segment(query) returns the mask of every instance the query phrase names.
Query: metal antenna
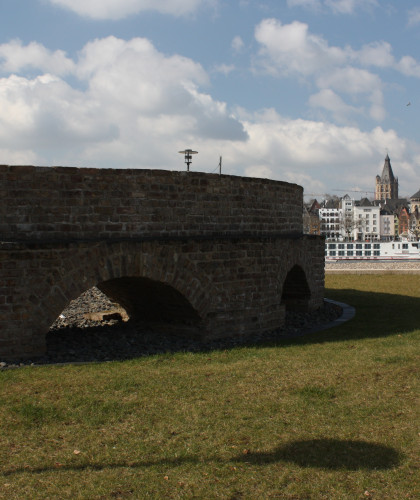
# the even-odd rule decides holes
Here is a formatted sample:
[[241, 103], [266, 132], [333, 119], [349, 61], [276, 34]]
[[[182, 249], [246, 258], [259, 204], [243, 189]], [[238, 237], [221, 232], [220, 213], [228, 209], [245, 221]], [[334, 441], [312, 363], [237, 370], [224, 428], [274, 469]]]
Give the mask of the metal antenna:
[[185, 162], [187, 165], [187, 171], [191, 170], [189, 169], [190, 165], [192, 162], [192, 154], [198, 154], [198, 152], [190, 149], [186, 149], [183, 151], [179, 151], [180, 154], [184, 154], [185, 156]]

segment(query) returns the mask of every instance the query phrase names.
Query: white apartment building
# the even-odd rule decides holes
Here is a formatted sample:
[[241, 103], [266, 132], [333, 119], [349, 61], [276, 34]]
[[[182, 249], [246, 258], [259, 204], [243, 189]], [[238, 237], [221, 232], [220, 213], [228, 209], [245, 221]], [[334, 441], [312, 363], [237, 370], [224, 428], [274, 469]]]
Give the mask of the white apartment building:
[[340, 201], [339, 207], [340, 229], [340, 238], [348, 240], [353, 239], [353, 230], [355, 226], [354, 215], [354, 207], [355, 203], [353, 198], [352, 200], [347, 193]]
[[319, 210], [320, 226], [320, 233], [328, 239], [338, 239], [340, 236], [340, 211], [337, 203], [332, 200], [328, 200]]
[[374, 205], [365, 198], [354, 206], [354, 220], [355, 224], [353, 230], [353, 239], [361, 241], [376, 241], [380, 240], [380, 207]]
[[394, 239], [395, 231], [395, 215], [391, 211], [387, 211], [383, 208], [380, 215], [380, 239], [383, 241], [390, 241]]
[[319, 210], [319, 215], [321, 222], [321, 232], [327, 239], [342, 240], [376, 241], [380, 239], [380, 207], [374, 205], [366, 198], [359, 201], [352, 200], [349, 195], [345, 195], [339, 202], [332, 200], [328, 200]]

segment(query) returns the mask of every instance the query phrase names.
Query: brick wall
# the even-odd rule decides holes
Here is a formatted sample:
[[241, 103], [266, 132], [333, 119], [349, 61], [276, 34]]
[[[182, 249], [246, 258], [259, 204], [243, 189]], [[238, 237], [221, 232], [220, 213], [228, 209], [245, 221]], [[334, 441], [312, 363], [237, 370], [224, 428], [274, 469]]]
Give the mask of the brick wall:
[[[322, 237], [302, 235], [302, 189], [297, 185], [258, 179], [177, 172], [25, 167], [0, 167], [2, 201], [1, 205], [0, 278], [0, 358], [30, 357], [45, 352], [45, 332], [70, 301], [92, 286], [97, 285], [126, 307], [132, 317], [141, 316], [146, 309], [153, 312], [153, 304], [144, 303], [154, 295], [165, 301], [167, 311], [175, 309], [189, 321], [196, 321], [203, 337], [212, 338], [266, 331], [282, 326], [287, 302], [299, 302], [299, 308], [316, 309], [322, 305], [324, 288], [324, 241]], [[290, 286], [291, 279], [297, 276], [300, 282], [298, 287]], [[285, 283], [288, 292], [283, 296]]]
[[302, 233], [302, 188], [297, 185], [269, 180], [188, 172], [179, 172], [156, 170], [84, 169], [80, 168], [16, 166], [0, 166], [0, 241], [22, 240], [116, 238], [163, 235], [168, 236], [244, 232], [257, 235], [265, 232]]

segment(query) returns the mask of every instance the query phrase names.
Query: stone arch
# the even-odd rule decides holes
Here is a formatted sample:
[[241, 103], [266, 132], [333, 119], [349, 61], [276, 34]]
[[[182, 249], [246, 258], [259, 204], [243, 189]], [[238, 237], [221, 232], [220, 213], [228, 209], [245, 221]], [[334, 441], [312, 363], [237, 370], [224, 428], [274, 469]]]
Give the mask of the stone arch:
[[177, 244], [173, 242], [154, 242], [132, 243], [127, 242], [119, 245], [114, 245], [111, 251], [107, 251], [104, 258], [99, 261], [100, 266], [96, 266], [95, 276], [102, 278], [95, 281], [105, 293], [111, 293], [118, 302], [117, 295], [133, 312], [142, 310], [138, 300], [129, 297], [129, 292], [140, 293], [140, 289], [148, 290], [156, 300], [162, 303], [162, 299], [157, 298], [159, 293], [165, 298], [179, 305], [188, 303], [200, 318], [205, 318], [216, 295], [210, 279], [203, 273], [192, 257], [191, 249], [185, 249], [181, 243]]
[[295, 264], [288, 272], [283, 283], [281, 303], [285, 305], [286, 310], [297, 311], [307, 311], [309, 307], [309, 303], [311, 298], [311, 293], [305, 273], [301, 265]]
[[[285, 306], [280, 303], [284, 287], [287, 303], [293, 299], [286, 276], [297, 263], [303, 269], [311, 294], [308, 307], [321, 307], [324, 288], [324, 239], [302, 235], [302, 186], [271, 180], [156, 170], [84, 169], [54, 167], [0, 166], [0, 177], [3, 184], [8, 218], [2, 230], [0, 274], [3, 288], [0, 321], [0, 355], [29, 357], [42, 352], [46, 331], [69, 302], [94, 285], [107, 282], [115, 296], [124, 295], [124, 289], [144, 288], [167, 300], [167, 312], [177, 307], [188, 317], [198, 315], [205, 327], [203, 333], [207, 339], [267, 331], [277, 327], [284, 319]], [[38, 189], [27, 189], [28, 181], [33, 186], [45, 186], [41, 203], [37, 203]], [[135, 311], [139, 308], [130, 300], [129, 306]], [[18, 190], [21, 196], [13, 195]]]
[[51, 325], [70, 302], [95, 285], [113, 300], [121, 304], [131, 316], [153, 320], [158, 319], [205, 329], [205, 320], [216, 294], [209, 279], [183, 250], [180, 245], [151, 242], [144, 243], [124, 242], [125, 243], [85, 245], [68, 248], [66, 254], [60, 256], [60, 267], [56, 267], [40, 280], [33, 293], [35, 313], [31, 315], [39, 320], [32, 330], [35, 342], [45, 347], [45, 337]]

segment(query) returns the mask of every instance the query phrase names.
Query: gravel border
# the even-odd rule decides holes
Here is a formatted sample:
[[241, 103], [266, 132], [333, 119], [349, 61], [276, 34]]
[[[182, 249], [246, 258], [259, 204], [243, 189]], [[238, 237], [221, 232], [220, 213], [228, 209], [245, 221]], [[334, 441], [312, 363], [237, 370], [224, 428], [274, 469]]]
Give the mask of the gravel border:
[[395, 260], [357, 260], [345, 259], [347, 260], [326, 261], [325, 268], [325, 273], [328, 274], [397, 274], [420, 274], [420, 260], [411, 260], [405, 259]]
[[86, 309], [90, 313], [112, 308], [113, 304], [95, 288], [88, 291], [69, 305], [52, 326], [47, 336], [47, 354], [41, 357], [25, 360], [16, 360], [10, 363], [4, 361], [0, 362], [0, 370], [30, 365], [35, 366], [43, 365], [80, 364], [124, 360], [164, 353], [187, 352], [207, 352], [213, 350], [223, 350], [241, 346], [250, 346], [300, 337], [337, 326], [351, 319], [355, 313], [354, 308], [345, 304], [325, 299], [323, 309], [309, 313], [287, 312], [285, 325], [274, 331], [239, 337], [233, 337], [209, 341], [203, 341], [188, 334], [175, 334], [170, 332], [165, 325], [157, 325], [158, 328], [132, 321], [124, 322], [111, 315], [111, 319], [96, 321], [86, 318]]

